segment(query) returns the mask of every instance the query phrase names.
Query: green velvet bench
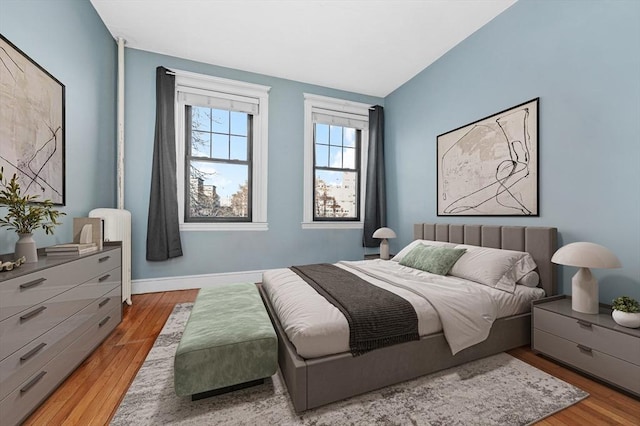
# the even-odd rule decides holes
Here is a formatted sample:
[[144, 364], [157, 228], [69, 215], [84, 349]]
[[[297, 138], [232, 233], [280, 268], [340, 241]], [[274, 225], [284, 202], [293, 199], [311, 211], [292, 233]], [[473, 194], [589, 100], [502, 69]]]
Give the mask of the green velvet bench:
[[277, 337], [256, 286], [252, 283], [240, 283], [210, 288], [200, 289], [174, 358], [174, 379], [175, 391], [178, 396], [192, 396], [192, 401], [261, 383], [277, 371]]

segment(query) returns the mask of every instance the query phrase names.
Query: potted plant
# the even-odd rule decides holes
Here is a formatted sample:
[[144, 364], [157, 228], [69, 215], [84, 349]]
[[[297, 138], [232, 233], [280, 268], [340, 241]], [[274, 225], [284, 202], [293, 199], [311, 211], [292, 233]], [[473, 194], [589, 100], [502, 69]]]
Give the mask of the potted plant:
[[25, 255], [27, 263], [38, 261], [35, 242], [32, 234], [35, 229], [42, 228], [46, 234], [53, 234], [54, 227], [60, 224], [57, 218], [66, 214], [54, 209], [52, 201], [47, 199], [39, 204], [34, 204], [39, 195], [22, 195], [16, 173], [9, 181], [5, 178], [3, 168], [0, 168], [0, 206], [7, 207], [7, 213], [4, 218], [0, 218], [0, 226], [15, 230], [19, 237], [15, 250], [17, 259]]
[[632, 328], [636, 328], [640, 327], [640, 304], [633, 298], [626, 296], [622, 296], [613, 300], [612, 305], [613, 310], [612, 315], [615, 322], [622, 326]]

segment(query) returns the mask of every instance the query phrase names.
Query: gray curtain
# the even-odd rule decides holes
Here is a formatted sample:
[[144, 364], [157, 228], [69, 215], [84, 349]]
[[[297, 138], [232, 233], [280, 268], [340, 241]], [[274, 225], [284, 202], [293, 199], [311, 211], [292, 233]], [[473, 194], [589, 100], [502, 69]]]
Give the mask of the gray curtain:
[[156, 67], [156, 117], [151, 186], [148, 217], [147, 234], [146, 259], [150, 261], [162, 261], [174, 257], [183, 256], [179, 228], [178, 206], [176, 190], [176, 164], [174, 110], [175, 86], [175, 75], [167, 74], [168, 70], [163, 67]]
[[387, 221], [386, 212], [385, 165], [384, 154], [384, 111], [382, 106], [375, 106], [369, 110], [369, 131], [368, 164], [366, 174], [366, 194], [364, 220], [363, 247], [377, 247], [381, 244], [379, 239], [375, 239], [371, 236], [378, 228], [386, 226]]

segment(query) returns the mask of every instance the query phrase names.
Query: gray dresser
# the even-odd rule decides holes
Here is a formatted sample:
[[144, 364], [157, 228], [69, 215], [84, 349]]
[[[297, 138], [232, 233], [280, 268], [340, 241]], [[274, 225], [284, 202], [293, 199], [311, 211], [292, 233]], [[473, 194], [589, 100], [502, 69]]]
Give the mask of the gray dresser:
[[551, 297], [533, 302], [532, 345], [534, 352], [541, 353], [554, 359], [623, 389], [640, 397], [640, 329], [625, 328], [616, 324], [612, 318], [610, 309], [602, 308], [599, 314], [585, 314], [576, 312], [571, 309], [571, 298], [564, 296]]
[[5, 425], [17, 424], [28, 416], [108, 335], [120, 323], [122, 316], [121, 291], [121, 250], [118, 244], [88, 255], [48, 258], [42, 253], [37, 263], [27, 264], [11, 271], [0, 273], [0, 424]]

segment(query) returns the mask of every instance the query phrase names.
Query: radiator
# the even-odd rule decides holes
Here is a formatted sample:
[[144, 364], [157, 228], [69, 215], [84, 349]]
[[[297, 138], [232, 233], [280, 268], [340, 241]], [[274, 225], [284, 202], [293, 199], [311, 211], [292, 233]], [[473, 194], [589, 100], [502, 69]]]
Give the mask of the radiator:
[[98, 217], [102, 219], [104, 224], [104, 241], [120, 241], [122, 244], [122, 301], [130, 305], [132, 304], [131, 297], [131, 215], [129, 211], [121, 209], [101, 208], [89, 211], [89, 217]]

